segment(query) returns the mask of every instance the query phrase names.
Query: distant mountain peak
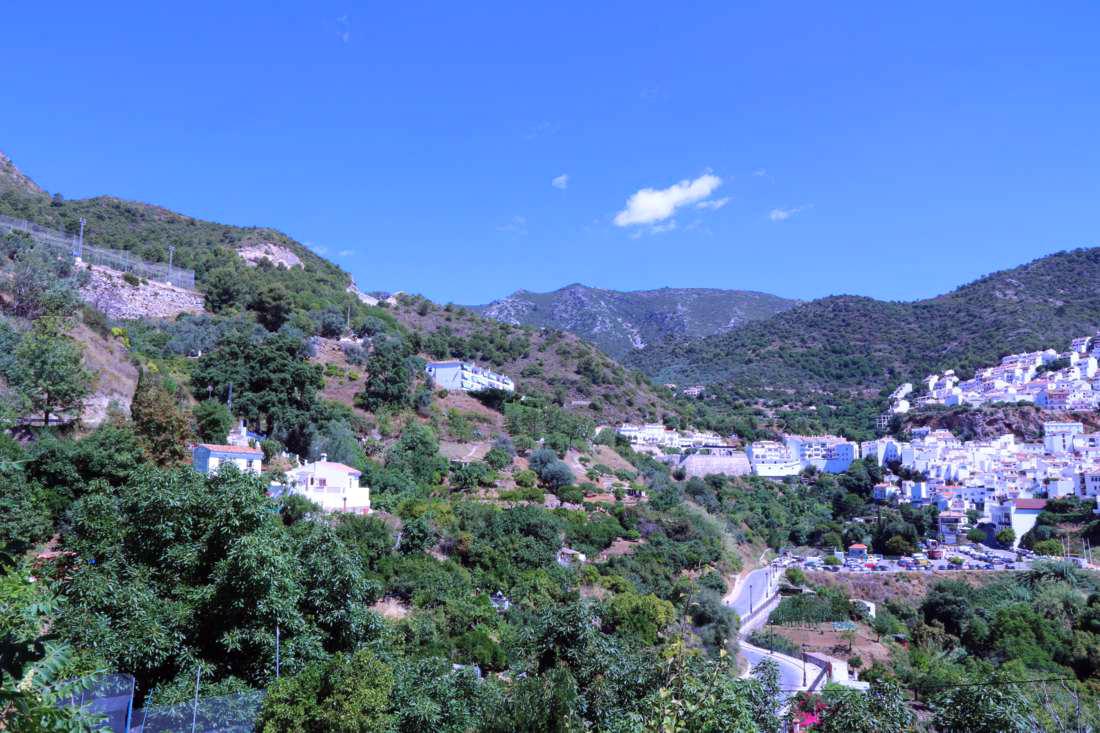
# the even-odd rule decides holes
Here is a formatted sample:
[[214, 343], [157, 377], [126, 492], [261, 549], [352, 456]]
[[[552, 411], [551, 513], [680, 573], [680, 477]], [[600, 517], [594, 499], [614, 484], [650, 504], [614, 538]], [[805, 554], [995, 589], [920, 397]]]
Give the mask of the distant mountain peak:
[[764, 293], [734, 290], [664, 287], [652, 290], [620, 291], [594, 287], [575, 282], [551, 292], [539, 293], [521, 289], [506, 297], [472, 309], [488, 317], [511, 324], [552, 328], [573, 333], [590, 341], [617, 359], [633, 351], [670, 338], [697, 338], [723, 332], [747, 322], [769, 317], [795, 305], [795, 301]]
[[38, 195], [43, 195], [47, 192], [39, 186], [29, 177], [22, 172], [7, 155], [0, 151], [0, 191], [11, 190]]

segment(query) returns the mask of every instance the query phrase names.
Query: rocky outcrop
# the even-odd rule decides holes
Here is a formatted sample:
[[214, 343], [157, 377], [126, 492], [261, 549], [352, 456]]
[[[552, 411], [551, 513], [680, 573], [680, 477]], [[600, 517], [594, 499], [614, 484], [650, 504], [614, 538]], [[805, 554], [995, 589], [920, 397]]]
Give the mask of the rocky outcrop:
[[204, 300], [201, 293], [176, 287], [163, 283], [138, 279], [108, 268], [97, 266], [86, 266], [89, 276], [87, 281], [80, 289], [81, 299], [112, 318], [123, 320], [142, 318], [173, 319], [183, 313], [199, 314], [203, 312]]
[[928, 427], [932, 429], [946, 429], [962, 440], [986, 440], [1010, 434], [1025, 442], [1040, 442], [1043, 438], [1043, 422], [1082, 422], [1088, 432], [1100, 430], [1100, 412], [1067, 412], [1043, 410], [1033, 405], [1006, 406], [971, 408], [967, 407], [912, 413], [908, 416], [903, 427], [909, 430], [916, 427]]
[[256, 266], [261, 260], [266, 259], [276, 265], [282, 265], [289, 269], [303, 266], [300, 257], [287, 247], [278, 245], [268, 241], [247, 242], [238, 248], [237, 253], [249, 266]]

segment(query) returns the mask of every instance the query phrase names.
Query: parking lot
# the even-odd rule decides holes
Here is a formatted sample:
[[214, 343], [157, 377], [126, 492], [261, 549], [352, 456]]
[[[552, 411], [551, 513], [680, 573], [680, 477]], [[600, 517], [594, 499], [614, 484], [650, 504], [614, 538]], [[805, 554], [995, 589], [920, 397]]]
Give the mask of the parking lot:
[[977, 545], [949, 546], [945, 545], [938, 548], [943, 557], [929, 557], [923, 551], [909, 557], [884, 557], [880, 555], [869, 555], [865, 558], [842, 557], [840, 564], [825, 564], [824, 556], [810, 557], [788, 557], [784, 565], [801, 567], [806, 570], [845, 573], [914, 572], [995, 571], [1025, 570], [1029, 568], [1035, 556], [1022, 548], [1017, 551], [999, 550]]

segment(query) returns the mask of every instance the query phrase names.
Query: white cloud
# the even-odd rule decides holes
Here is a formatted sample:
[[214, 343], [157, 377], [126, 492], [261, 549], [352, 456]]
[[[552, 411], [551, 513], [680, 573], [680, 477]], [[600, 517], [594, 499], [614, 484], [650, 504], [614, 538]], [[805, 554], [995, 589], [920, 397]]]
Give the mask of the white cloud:
[[322, 245], [320, 245], [308, 240], [304, 242], [306, 247], [315, 253], [322, 256], [327, 255], [329, 251], [328, 248]]
[[523, 216], [517, 215], [512, 217], [508, 223], [498, 226], [497, 231], [519, 235], [527, 235], [527, 219]]
[[755, 177], [763, 177], [767, 176], [767, 172], [765, 168], [760, 168], [753, 171], [752, 175]]
[[551, 182], [552, 186], [561, 190], [565, 190], [568, 186], [569, 180], [569, 175], [564, 173], [553, 178]]
[[784, 209], [782, 208], [775, 208], [770, 211], [768, 215], [770, 220], [774, 222], [781, 222], [790, 218], [794, 215], [811, 207], [811, 205], [802, 206]]
[[351, 36], [350, 23], [350, 19], [348, 15], [344, 15], [337, 18], [336, 21], [340, 29], [337, 34], [343, 44], [349, 44]]
[[708, 210], [716, 210], [722, 208], [730, 201], [730, 196], [717, 199], [710, 199], [698, 202], [695, 206], [699, 209]]
[[353, 250], [347, 249], [338, 251], [338, 256], [343, 257], [347, 257], [353, 254]]
[[641, 224], [649, 224], [670, 218], [677, 208], [699, 202], [707, 198], [722, 182], [720, 178], [710, 173], [706, 173], [693, 180], [683, 180], [665, 189], [642, 188], [627, 199], [626, 208], [614, 216], [614, 223], [620, 227]]

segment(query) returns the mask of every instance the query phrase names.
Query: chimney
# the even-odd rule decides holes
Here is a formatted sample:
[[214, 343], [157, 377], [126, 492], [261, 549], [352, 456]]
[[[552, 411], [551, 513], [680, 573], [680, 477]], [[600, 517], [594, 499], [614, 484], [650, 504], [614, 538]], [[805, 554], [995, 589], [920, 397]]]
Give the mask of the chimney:
[[320, 456], [320, 461], [323, 462], [327, 462], [327, 453], [321, 453]]

